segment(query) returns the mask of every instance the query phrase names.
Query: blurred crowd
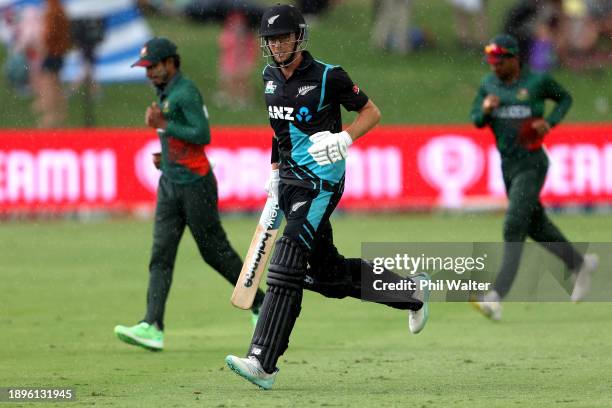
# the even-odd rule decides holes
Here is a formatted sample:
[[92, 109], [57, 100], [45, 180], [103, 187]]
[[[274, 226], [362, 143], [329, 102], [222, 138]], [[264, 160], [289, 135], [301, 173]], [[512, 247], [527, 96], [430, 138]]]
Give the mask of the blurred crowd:
[[[492, 35], [501, 31], [515, 36], [520, 44], [522, 61], [536, 71], [547, 71], [559, 67], [577, 70], [600, 68], [612, 65], [612, 0], [516, 0], [507, 10], [501, 27], [492, 27], [489, 21], [488, 12], [493, 2], [487, 0], [446, 0], [453, 12], [455, 39], [458, 46], [468, 51], [481, 52], [483, 47]], [[399, 55], [408, 55], [414, 52], [435, 46], [437, 35], [426, 26], [419, 26], [413, 22], [414, 7], [427, 7], [427, 3], [410, 0], [372, 0], [371, 45], [374, 49]], [[236, 30], [247, 43], [252, 43], [262, 9], [255, 0], [139, 0], [144, 10], [185, 15], [198, 21], [225, 20], [223, 33], [219, 43], [223, 54], [230, 51], [235, 39], [231, 32], [239, 20], [234, 17], [230, 22], [228, 10], [238, 10], [245, 15], [241, 30]], [[297, 4], [306, 16], [307, 21], [311, 24], [341, 0], [298, 0]], [[227, 93], [222, 91], [218, 100], [248, 99], [247, 95], [227, 98]], [[226, 72], [232, 58], [222, 58], [220, 69]], [[255, 64], [248, 58], [248, 67]], [[223, 78], [222, 82], [229, 83], [233, 81]]]
[[507, 13], [504, 24], [504, 31], [514, 36], [519, 42], [522, 60], [538, 71], [547, 71], [558, 66], [562, 66], [577, 70], [607, 66], [612, 63], [612, 0], [542, 0], [538, 1], [520, 0]]
[[[547, 71], [558, 67], [579, 70], [605, 67], [612, 63], [612, 0], [516, 0], [505, 13], [502, 27], [492, 27], [487, 16], [492, 3], [488, 0], [445, 0], [453, 10], [455, 41], [461, 49], [479, 53], [492, 34], [502, 31], [516, 37], [520, 44], [522, 61], [536, 71]], [[66, 116], [66, 102], [59, 76], [67, 51], [74, 47], [80, 50], [86, 66], [80, 85], [85, 84], [86, 95], [93, 93], [95, 85], [91, 74], [95, 61], [95, 47], [104, 39], [104, 23], [102, 19], [87, 14], [88, 2], [98, 0], [81, 0], [81, 13], [70, 12], [70, 19], [59, 0], [44, 0], [44, 7], [25, 6], [18, 15], [6, 9], [2, 16], [2, 38], [9, 45], [8, 56], [4, 69], [10, 83], [21, 93], [31, 93], [34, 97], [33, 109], [37, 114], [39, 127], [58, 127], [64, 125]], [[214, 103], [232, 110], [239, 110], [249, 107], [253, 102], [254, 94], [251, 82], [258, 64], [259, 48], [257, 30], [264, 6], [256, 0], [134, 0], [144, 14], [160, 14], [170, 17], [183, 17], [202, 23], [218, 23], [222, 27], [219, 37], [218, 83]], [[427, 27], [414, 24], [414, 7], [427, 7], [427, 3], [410, 0], [372, 0], [371, 47], [378, 51], [400, 55], [409, 55], [422, 49], [434, 47], [438, 37]], [[299, 0], [295, 2], [305, 15], [310, 25], [314, 24], [342, 0]]]
[[[612, 64], [612, 0], [517, 0], [507, 11], [500, 31], [513, 35], [519, 41], [522, 61], [536, 71], [548, 71], [560, 66], [576, 70], [605, 67]], [[374, 0], [374, 19], [372, 33], [372, 46], [377, 49], [402, 55], [409, 54], [421, 48], [432, 46], [435, 35], [429, 34], [425, 28], [417, 27], [412, 22], [413, 9], [415, 5], [413, 0]], [[447, 0], [453, 11], [456, 42], [462, 49], [480, 51], [492, 34], [486, 10], [490, 5], [488, 0]]]
[[79, 87], [83, 82], [88, 89], [94, 86], [92, 73], [95, 62], [95, 48], [103, 39], [104, 33], [103, 20], [91, 13], [86, 3], [74, 9], [70, 17], [62, 4], [61, 0], [44, 0], [42, 6], [28, 5], [20, 9], [6, 8], [2, 16], [2, 39], [8, 46], [7, 58], [4, 68], [8, 81], [19, 94], [34, 96], [32, 108], [38, 119], [37, 125], [41, 128], [61, 127], [65, 125], [67, 114], [67, 102], [60, 78], [66, 55], [73, 48], [79, 50], [85, 63], [83, 77], [72, 86]]

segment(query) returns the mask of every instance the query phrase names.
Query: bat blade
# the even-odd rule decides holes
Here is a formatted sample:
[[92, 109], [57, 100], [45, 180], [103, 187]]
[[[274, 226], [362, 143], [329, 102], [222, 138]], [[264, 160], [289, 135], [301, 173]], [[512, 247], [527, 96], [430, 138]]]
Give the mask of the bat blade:
[[242, 309], [250, 309], [254, 300], [260, 282], [264, 274], [267, 263], [272, 252], [280, 224], [282, 220], [282, 212], [279, 208], [277, 201], [270, 198], [267, 201], [252, 239], [239, 277], [231, 297], [231, 303], [235, 306]]

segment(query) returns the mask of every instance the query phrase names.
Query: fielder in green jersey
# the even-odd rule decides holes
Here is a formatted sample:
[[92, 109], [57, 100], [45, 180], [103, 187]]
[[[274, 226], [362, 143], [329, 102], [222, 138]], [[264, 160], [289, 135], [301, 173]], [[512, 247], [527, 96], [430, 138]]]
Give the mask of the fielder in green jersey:
[[[593, 255], [581, 255], [547, 216], [539, 197], [545, 180], [549, 162], [543, 146], [544, 136], [561, 121], [571, 107], [572, 99], [569, 93], [549, 75], [530, 72], [520, 61], [517, 41], [509, 35], [498, 35], [486, 46], [485, 53], [492, 72], [483, 79], [472, 106], [471, 119], [478, 128], [489, 126], [493, 131], [501, 158], [502, 173], [509, 203], [504, 222], [503, 236], [505, 245], [501, 269], [495, 281], [493, 290], [472, 302], [483, 314], [495, 320], [501, 319], [501, 301], [509, 292], [517, 272], [524, 242], [528, 236], [562, 259], [569, 271], [574, 274], [576, 280], [571, 299], [577, 301], [582, 300], [590, 288], [592, 275], [597, 265], [597, 257]], [[544, 111], [546, 99], [556, 102], [554, 109], [545, 118]]]
[[[180, 70], [180, 60], [176, 45], [166, 38], [152, 38], [142, 49], [140, 59], [132, 66], [141, 66], [146, 68], [147, 77], [157, 90], [158, 101], [153, 103], [146, 111], [145, 120], [147, 126], [157, 129], [162, 148], [161, 155], [154, 156], [154, 165], [163, 172], [159, 182], [155, 217], [152, 253], [149, 268], [149, 280], [146, 315], [140, 323], [132, 327], [120, 326], [115, 327], [115, 332], [122, 341], [152, 350], [163, 350], [164, 311], [171, 284], [178, 246], [186, 225], [190, 230], [204, 260], [232, 284], [236, 283], [242, 267], [242, 260], [230, 245], [220, 222], [217, 206], [217, 184], [205, 152], [205, 147], [210, 141], [210, 132], [207, 112], [201, 95], [194, 83], [184, 77]], [[258, 311], [265, 294], [259, 289], [253, 305], [253, 320], [256, 320]]]

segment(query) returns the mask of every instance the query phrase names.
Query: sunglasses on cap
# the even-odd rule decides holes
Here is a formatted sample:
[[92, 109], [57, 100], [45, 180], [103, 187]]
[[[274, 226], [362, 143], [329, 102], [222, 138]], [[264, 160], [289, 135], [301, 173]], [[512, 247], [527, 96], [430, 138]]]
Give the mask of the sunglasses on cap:
[[485, 53], [487, 57], [486, 59], [488, 63], [493, 64], [497, 63], [501, 61], [505, 58], [509, 58], [515, 56], [515, 55], [512, 51], [497, 44], [490, 44], [485, 47]]

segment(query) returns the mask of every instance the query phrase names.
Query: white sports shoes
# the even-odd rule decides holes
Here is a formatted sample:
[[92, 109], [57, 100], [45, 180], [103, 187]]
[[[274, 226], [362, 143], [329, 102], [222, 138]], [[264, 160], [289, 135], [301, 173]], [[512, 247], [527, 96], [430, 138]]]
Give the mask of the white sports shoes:
[[474, 308], [475, 308], [482, 314], [486, 317], [494, 321], [498, 321], [501, 320], [502, 314], [502, 307], [499, 295], [496, 291], [490, 291], [480, 298], [475, 298], [470, 300], [470, 302]]
[[420, 300], [423, 304], [422, 308], [417, 311], [408, 310], [409, 318], [408, 320], [410, 333], [417, 334], [422, 331], [426, 324], [429, 316], [429, 300], [430, 292], [428, 286], [420, 290], [419, 282], [422, 280], [430, 280], [429, 274], [422, 272], [413, 276], [412, 279], [417, 283], [417, 288], [414, 294], [414, 298]]
[[592, 281], [592, 277], [599, 264], [599, 257], [595, 254], [586, 254], [583, 258], [583, 262], [576, 274], [574, 288], [571, 295], [571, 300], [575, 303], [584, 299], [591, 287]]
[[272, 374], [266, 372], [257, 358], [253, 356], [250, 356], [246, 358], [241, 358], [233, 355], [229, 355], [224, 359], [230, 369], [247, 380], [263, 389], [267, 390], [271, 388], [275, 380], [278, 370], [277, 368]]

